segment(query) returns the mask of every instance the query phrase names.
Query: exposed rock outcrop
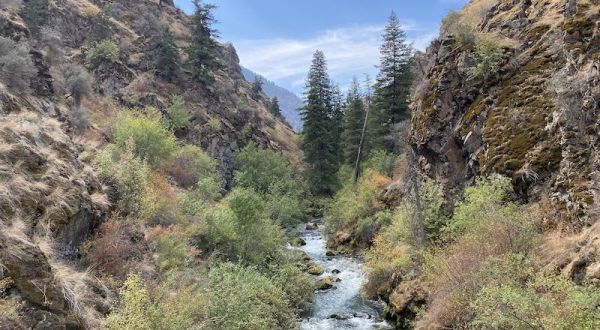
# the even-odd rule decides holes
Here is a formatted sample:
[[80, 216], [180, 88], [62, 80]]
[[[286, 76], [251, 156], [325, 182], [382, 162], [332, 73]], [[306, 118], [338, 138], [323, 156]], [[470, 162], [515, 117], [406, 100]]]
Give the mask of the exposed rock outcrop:
[[503, 54], [498, 64], [499, 69], [492, 73], [488, 81], [481, 79], [470, 79], [464, 71], [475, 60], [473, 47], [460, 42], [453, 36], [443, 32], [419, 59], [424, 76], [413, 96], [413, 131], [412, 140], [418, 153], [420, 166], [425, 173], [443, 183], [449, 196], [480, 174], [499, 173], [512, 177], [516, 191], [524, 202], [548, 199], [553, 206], [555, 216], [549, 220], [549, 225], [576, 229], [593, 222], [597, 216], [598, 194], [595, 188], [598, 174], [598, 116], [600, 93], [600, 74], [598, 70], [600, 49], [600, 14], [598, 3], [592, 1], [474, 1], [465, 10], [486, 3], [494, 4], [484, 12], [475, 32], [502, 47]]

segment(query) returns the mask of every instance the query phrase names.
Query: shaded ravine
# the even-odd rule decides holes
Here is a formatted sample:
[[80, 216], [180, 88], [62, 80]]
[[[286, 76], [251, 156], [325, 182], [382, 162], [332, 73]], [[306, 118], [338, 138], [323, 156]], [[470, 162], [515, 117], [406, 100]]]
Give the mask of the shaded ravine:
[[[361, 261], [353, 257], [338, 255], [331, 257], [327, 257], [326, 240], [322, 232], [322, 224], [318, 223], [319, 228], [315, 230], [306, 230], [305, 224], [298, 228], [298, 234], [307, 244], [298, 248], [306, 252], [313, 261], [324, 268], [325, 272], [319, 277], [331, 276], [342, 280], [335, 283], [335, 288], [329, 290], [316, 292], [312, 308], [302, 320], [300, 329], [316, 329], [320, 330], [333, 329], [388, 329], [392, 328], [379, 316], [380, 306], [374, 302], [363, 300], [360, 295], [360, 289], [365, 278]], [[340, 270], [339, 274], [334, 274], [334, 270]]]

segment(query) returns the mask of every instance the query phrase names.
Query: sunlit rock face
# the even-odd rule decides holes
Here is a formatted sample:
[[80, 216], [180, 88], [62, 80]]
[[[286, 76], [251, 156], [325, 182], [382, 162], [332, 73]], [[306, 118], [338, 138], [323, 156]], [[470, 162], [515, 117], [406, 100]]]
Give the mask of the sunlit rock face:
[[[478, 175], [499, 173], [512, 177], [516, 193], [524, 202], [543, 201], [551, 206], [547, 226], [575, 230], [594, 222], [599, 204], [597, 181], [599, 165], [598, 143], [600, 78], [598, 57], [600, 53], [599, 4], [593, 1], [480, 1], [472, 1], [462, 12], [466, 16], [479, 19], [474, 28], [475, 41], [471, 43], [443, 29], [440, 37], [418, 59], [417, 72], [422, 76], [412, 96], [413, 130], [412, 140], [418, 153], [421, 170], [445, 185], [447, 196], [453, 196]], [[485, 39], [500, 50], [495, 69], [479, 77], [472, 77], [468, 70], [478, 62], [477, 45]]]

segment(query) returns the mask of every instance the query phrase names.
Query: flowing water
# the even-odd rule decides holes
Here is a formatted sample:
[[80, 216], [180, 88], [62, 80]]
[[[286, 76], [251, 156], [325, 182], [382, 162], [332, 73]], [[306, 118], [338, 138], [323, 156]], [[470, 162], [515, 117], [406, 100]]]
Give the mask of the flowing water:
[[[329, 276], [342, 280], [335, 283], [335, 288], [329, 290], [316, 292], [312, 309], [302, 320], [301, 329], [315, 329], [319, 330], [338, 329], [392, 329], [379, 315], [380, 305], [374, 302], [363, 300], [360, 295], [360, 288], [365, 278], [360, 260], [352, 257], [339, 255], [332, 257], [327, 257], [326, 241], [322, 233], [322, 224], [319, 223], [319, 230], [306, 230], [304, 225], [298, 229], [299, 235], [305, 240], [306, 245], [298, 248], [307, 253], [313, 261], [324, 268], [326, 272], [320, 277]], [[334, 270], [339, 270], [340, 274], [333, 274]]]

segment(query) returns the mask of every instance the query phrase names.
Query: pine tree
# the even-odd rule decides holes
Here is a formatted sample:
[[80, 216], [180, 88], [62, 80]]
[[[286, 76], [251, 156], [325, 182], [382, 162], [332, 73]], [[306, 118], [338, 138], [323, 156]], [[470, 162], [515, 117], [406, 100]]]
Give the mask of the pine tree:
[[174, 77], [179, 66], [179, 52], [174, 40], [174, 36], [169, 27], [165, 27], [158, 41], [156, 65], [159, 75], [168, 80], [170, 80]]
[[256, 76], [254, 82], [252, 82], [251, 88], [251, 92], [252, 96], [254, 99], [258, 99], [263, 91], [263, 87], [264, 81], [263, 83], [263, 78], [259, 76]]
[[276, 96], [272, 98], [268, 109], [272, 114], [279, 118], [283, 118], [280, 107], [279, 102], [277, 97]]
[[390, 149], [390, 143], [386, 139], [392, 126], [397, 123], [410, 117], [410, 113], [408, 101], [411, 83], [410, 60], [412, 53], [412, 46], [407, 43], [405, 34], [395, 13], [392, 12], [383, 37], [383, 42], [380, 48], [381, 59], [379, 67], [380, 71], [376, 79], [373, 101], [373, 109], [369, 125], [370, 139], [370, 148], [375, 149]]
[[309, 186], [314, 194], [332, 194], [336, 185], [336, 173], [338, 169], [338, 151], [334, 142], [335, 134], [332, 129], [333, 122], [332, 90], [324, 54], [320, 51], [316, 51], [313, 56], [312, 64], [307, 79], [305, 94], [305, 106], [300, 110], [304, 125], [301, 145], [303, 150], [308, 171], [307, 178]]
[[343, 123], [343, 134], [342, 138], [343, 144], [343, 159], [345, 164], [354, 165], [356, 161], [365, 117], [365, 106], [362, 98], [360, 94], [359, 85], [355, 77], [348, 92], [345, 107]]
[[212, 4], [202, 4], [200, 0], [192, 0], [195, 7], [195, 12], [190, 18], [190, 27], [191, 33], [189, 39], [189, 45], [185, 48], [188, 58], [187, 63], [192, 71], [193, 77], [196, 80], [203, 83], [211, 83], [214, 79], [210, 74], [211, 71], [221, 68], [221, 64], [217, 59], [214, 54], [219, 46], [215, 39], [219, 34], [212, 26], [216, 21], [212, 12], [217, 7]]
[[338, 85], [334, 85], [332, 88], [331, 99], [331, 110], [330, 114], [331, 122], [332, 146], [336, 152], [338, 167], [343, 163], [343, 156], [344, 158], [342, 140], [343, 128], [344, 106], [343, 97], [340, 89]]

